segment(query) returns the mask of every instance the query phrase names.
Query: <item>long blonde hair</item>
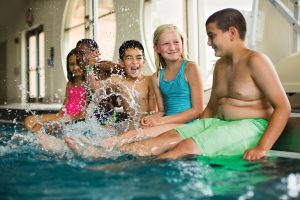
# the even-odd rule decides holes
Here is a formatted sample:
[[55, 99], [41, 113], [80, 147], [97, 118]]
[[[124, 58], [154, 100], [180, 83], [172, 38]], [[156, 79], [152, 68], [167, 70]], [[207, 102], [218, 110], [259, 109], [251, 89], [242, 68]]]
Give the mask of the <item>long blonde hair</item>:
[[[153, 43], [154, 47], [158, 45], [159, 39], [161, 34], [165, 33], [167, 31], [171, 30], [175, 30], [179, 35], [181, 39], [182, 45], [183, 45], [181, 57], [184, 59], [186, 59], [185, 51], [184, 46], [184, 40], [182, 32], [178, 29], [178, 27], [172, 24], [164, 24], [159, 26], [158, 26], [155, 31], [153, 37]], [[158, 73], [165, 65], [166, 67], [166, 63], [165, 60], [160, 54], [155, 51], [154, 50], [155, 65], [157, 69]]]

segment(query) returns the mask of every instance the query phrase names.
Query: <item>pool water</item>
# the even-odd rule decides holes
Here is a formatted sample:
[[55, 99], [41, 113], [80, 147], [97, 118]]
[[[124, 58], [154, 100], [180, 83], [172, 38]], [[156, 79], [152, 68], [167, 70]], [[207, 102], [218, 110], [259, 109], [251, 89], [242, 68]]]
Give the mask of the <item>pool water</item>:
[[150, 158], [138, 158], [128, 155], [95, 160], [85, 159], [75, 156], [71, 152], [63, 155], [56, 155], [40, 148], [32, 134], [25, 132], [22, 125], [0, 124], [0, 199], [106, 199], [110, 200], [117, 199], [127, 200], [194, 199], [216, 200], [236, 199], [240, 200], [253, 199], [261, 199], [265, 200], [272, 199], [300, 199], [300, 159], [269, 157], [256, 162], [246, 162], [239, 157], [229, 158], [223, 157], [215, 158], [195, 157], [174, 161], [156, 161]]

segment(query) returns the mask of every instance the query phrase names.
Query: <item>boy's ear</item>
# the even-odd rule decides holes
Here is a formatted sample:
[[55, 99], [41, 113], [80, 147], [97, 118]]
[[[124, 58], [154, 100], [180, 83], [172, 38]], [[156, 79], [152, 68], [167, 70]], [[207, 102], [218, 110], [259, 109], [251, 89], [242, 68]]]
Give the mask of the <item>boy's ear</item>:
[[122, 68], [124, 68], [125, 64], [124, 66], [124, 61], [121, 59], [118, 60], [120, 65], [121, 65]]
[[232, 41], [239, 37], [239, 34], [237, 29], [235, 28], [237, 27], [232, 26], [230, 27], [229, 27], [228, 31], [230, 35], [230, 41]]

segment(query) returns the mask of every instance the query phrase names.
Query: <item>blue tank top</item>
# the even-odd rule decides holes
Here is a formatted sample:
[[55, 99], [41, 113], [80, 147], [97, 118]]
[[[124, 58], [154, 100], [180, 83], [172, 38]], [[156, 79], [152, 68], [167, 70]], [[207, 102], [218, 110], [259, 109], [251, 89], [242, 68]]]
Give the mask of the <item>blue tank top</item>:
[[165, 68], [163, 68], [160, 74], [159, 83], [159, 88], [162, 94], [164, 102], [165, 113], [165, 117], [166, 116], [183, 112], [191, 108], [192, 107], [190, 89], [188, 82], [185, 80], [184, 75], [184, 71], [187, 61], [183, 60], [179, 71], [174, 79], [170, 81], [166, 81], [162, 78], [164, 77]]

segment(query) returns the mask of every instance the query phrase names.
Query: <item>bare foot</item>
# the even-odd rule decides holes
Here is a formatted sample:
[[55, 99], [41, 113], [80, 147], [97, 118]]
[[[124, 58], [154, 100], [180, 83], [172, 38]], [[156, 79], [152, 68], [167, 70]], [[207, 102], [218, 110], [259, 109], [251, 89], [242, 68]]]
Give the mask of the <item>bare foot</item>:
[[70, 149], [74, 152], [83, 157], [89, 157], [96, 158], [105, 157], [105, 149], [101, 149], [96, 147], [95, 146], [86, 144], [78, 140], [78, 141], [70, 137], [66, 137], [68, 136], [64, 137], [65, 142]]
[[64, 152], [65, 144], [63, 140], [50, 135], [44, 134], [40, 132], [35, 133], [35, 135], [38, 140], [40, 145], [46, 150], [48, 150], [52, 151], [56, 153], [62, 153]]

